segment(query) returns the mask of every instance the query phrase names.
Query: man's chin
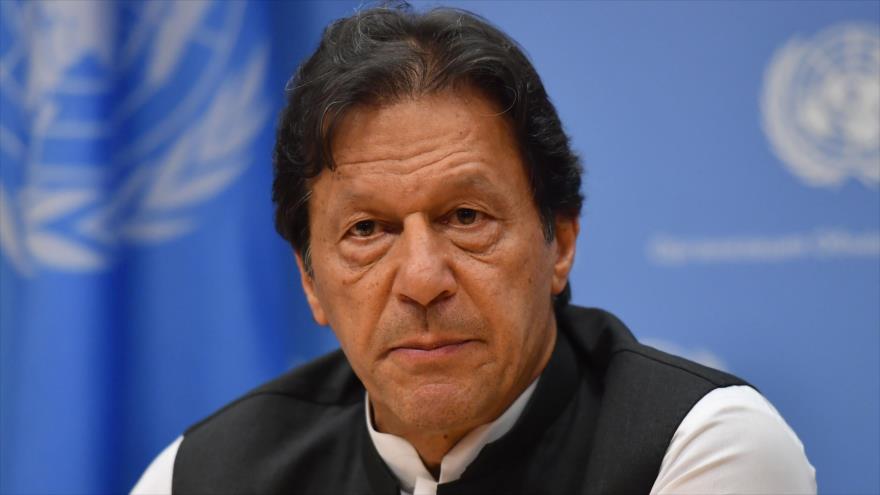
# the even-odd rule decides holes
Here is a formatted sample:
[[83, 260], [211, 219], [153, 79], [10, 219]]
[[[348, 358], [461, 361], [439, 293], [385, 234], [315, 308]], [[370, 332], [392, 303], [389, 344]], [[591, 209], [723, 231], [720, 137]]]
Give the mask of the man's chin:
[[389, 404], [393, 412], [405, 426], [426, 431], [435, 431], [442, 432], [473, 428], [484, 422], [492, 421], [490, 417], [482, 422], [480, 416], [485, 415], [484, 406], [489, 399], [488, 393], [475, 393], [477, 387], [463, 385], [459, 383], [435, 383], [417, 386], [399, 395], [394, 404]]

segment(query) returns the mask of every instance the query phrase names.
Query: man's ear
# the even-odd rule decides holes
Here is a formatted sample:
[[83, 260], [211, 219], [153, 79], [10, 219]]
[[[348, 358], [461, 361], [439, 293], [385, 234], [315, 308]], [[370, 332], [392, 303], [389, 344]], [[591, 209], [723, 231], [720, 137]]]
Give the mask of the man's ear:
[[558, 295], [563, 291], [568, 281], [569, 274], [573, 265], [576, 249], [576, 241], [579, 230], [579, 223], [577, 217], [567, 217], [557, 216], [555, 220], [555, 262], [553, 266], [552, 291], [552, 295]]
[[328, 325], [329, 323], [319, 299], [316, 294], [313, 276], [309, 274], [305, 267], [303, 259], [300, 252], [296, 250], [295, 255], [296, 262], [300, 272], [302, 286], [315, 321], [320, 325]]

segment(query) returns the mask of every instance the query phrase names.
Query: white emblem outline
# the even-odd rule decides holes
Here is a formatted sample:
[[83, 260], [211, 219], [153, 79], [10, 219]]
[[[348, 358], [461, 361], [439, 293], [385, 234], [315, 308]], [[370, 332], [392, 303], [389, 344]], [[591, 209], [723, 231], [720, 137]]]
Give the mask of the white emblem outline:
[[[870, 24], [853, 22], [834, 25], [808, 39], [794, 37], [775, 52], [765, 72], [763, 92], [761, 96], [762, 126], [774, 152], [789, 171], [809, 185], [817, 187], [839, 187], [852, 176], [868, 187], [875, 188], [880, 184], [880, 135], [875, 136], [867, 153], [853, 152], [852, 142], [842, 145], [843, 152], [835, 153], [823, 148], [824, 144], [804, 131], [796, 122], [798, 110], [823, 126], [827, 126], [828, 116], [821, 113], [823, 109], [803, 108], [806, 88], [823, 82], [812, 66], [821, 66], [827, 70], [826, 77], [836, 69], [870, 72], [867, 77], [873, 79], [875, 86], [880, 86], [880, 28]], [[845, 61], [828, 59], [828, 54], [841, 45], [845, 47]], [[880, 110], [868, 110], [877, 114], [876, 119], [880, 120]], [[847, 71], [844, 76], [852, 77]]]
[[[109, 194], [83, 179], [82, 167], [48, 166], [40, 161], [39, 147], [59, 109], [45, 104], [32, 123], [39, 135], [28, 144], [0, 122], [0, 150], [5, 160], [20, 162], [28, 175], [39, 175], [41, 182], [26, 181], [18, 190], [11, 190], [0, 180], [0, 246], [6, 259], [23, 275], [34, 275], [39, 268], [85, 273], [103, 270], [112, 265], [114, 252], [121, 243], [160, 243], [194, 230], [197, 221], [189, 210], [223, 191], [255, 161], [246, 151], [270, 120], [271, 108], [262, 91], [268, 70], [269, 47], [265, 41], [257, 43], [240, 67], [229, 67], [234, 76], [226, 79], [200, 103], [195, 96], [203, 87], [189, 92], [171, 113], [147, 134], [112, 158], [116, 170], [92, 172], [99, 183], [105, 173], [118, 173], [119, 163], [130, 170]], [[170, 20], [157, 26], [156, 41], [164, 45], [152, 53], [178, 55], [193, 40], [161, 31], [191, 32], [221, 44], [223, 49], [208, 66], [218, 77], [241, 31], [244, 4], [234, 2], [226, 5], [228, 18], [236, 20], [235, 29], [218, 34], [198, 30], [200, 20], [213, 2], [179, 2], [164, 4], [157, 2], [145, 6], [144, 23]], [[27, 55], [10, 49], [0, 61], [0, 74], [6, 99], [23, 101], [32, 96], [12, 78], [12, 66]], [[138, 105], [137, 99], [144, 100], [147, 85], [161, 83], [170, 77], [175, 61], [172, 56], [150, 65], [149, 79], [122, 104], [120, 112]], [[37, 16], [36, 8], [63, 4], [22, 4], [16, 12], [14, 4], [1, 2], [9, 27], [21, 33]], [[58, 126], [52, 132], [102, 133], [102, 128]], [[131, 43], [121, 57], [132, 64]], [[66, 82], [67, 87], [82, 88], [82, 81]], [[184, 129], [189, 114], [198, 117]], [[146, 156], [149, 151], [162, 150], [160, 155]], [[146, 36], [141, 22], [140, 31], [136, 36]], [[161, 11], [176, 8], [181, 12], [166, 12]]]

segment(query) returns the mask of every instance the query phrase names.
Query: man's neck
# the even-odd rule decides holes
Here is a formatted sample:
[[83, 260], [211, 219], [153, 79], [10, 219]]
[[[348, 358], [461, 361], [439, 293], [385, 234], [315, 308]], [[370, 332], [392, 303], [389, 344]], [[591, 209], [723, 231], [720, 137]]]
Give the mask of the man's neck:
[[405, 438], [414, 446], [420, 458], [425, 466], [435, 479], [439, 479], [442, 461], [448, 452], [463, 438], [473, 429], [469, 429], [461, 431], [441, 433], [435, 434], [411, 435]]
[[463, 438], [479, 424], [465, 426], [461, 428], [437, 431], [420, 428], [408, 428], [398, 422], [390, 424], [386, 421], [382, 421], [389, 416], [382, 414], [378, 414], [375, 405], [371, 404], [374, 427], [378, 432], [389, 433], [402, 438], [409, 442], [417, 452], [424, 465], [431, 473], [437, 479], [444, 456]]
[[371, 438], [379, 454], [398, 479], [405, 491], [412, 492], [418, 484], [418, 479], [433, 480], [438, 483], [446, 483], [457, 480], [486, 444], [492, 443], [508, 433], [520, 417], [538, 384], [537, 378], [519, 396], [497, 419], [470, 431], [440, 458], [440, 465], [430, 469], [425, 461], [410, 442], [393, 434], [379, 432], [375, 427], [368, 393], [366, 405], [366, 417]]
[[411, 444], [416, 451], [424, 465], [435, 479], [439, 479], [439, 473], [443, 459], [457, 444], [471, 432], [480, 426], [491, 423], [499, 418], [521, 395], [538, 376], [539, 372], [521, 386], [516, 388], [511, 397], [502, 404], [492, 414], [456, 429], [432, 430], [419, 427], [410, 427], [399, 421], [387, 421], [387, 418], [394, 418], [389, 411], [380, 409], [371, 403], [373, 426], [377, 431], [394, 435], [404, 439]]

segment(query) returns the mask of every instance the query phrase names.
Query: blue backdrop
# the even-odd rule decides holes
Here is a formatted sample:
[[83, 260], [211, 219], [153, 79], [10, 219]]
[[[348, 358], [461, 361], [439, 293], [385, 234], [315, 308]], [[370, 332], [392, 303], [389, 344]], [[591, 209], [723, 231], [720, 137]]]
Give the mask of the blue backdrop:
[[[313, 325], [302, 297], [290, 249], [273, 233], [270, 200], [272, 130], [287, 79], [331, 19], [354, 12], [357, 2], [319, 3], [160, 2], [146, 3], [1, 1], [0, 6], [0, 340], [0, 493], [119, 493], [131, 487], [149, 460], [191, 423], [264, 380], [336, 345], [330, 330]], [[803, 440], [823, 493], [880, 493], [880, 46], [880, 2], [576, 3], [578, 2], [453, 2], [485, 16], [517, 39], [532, 57], [586, 166], [586, 204], [572, 283], [575, 303], [614, 310], [644, 341], [741, 374], [769, 397]]]

